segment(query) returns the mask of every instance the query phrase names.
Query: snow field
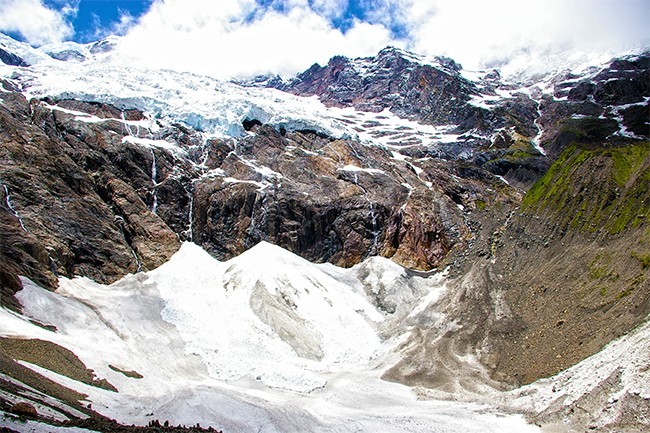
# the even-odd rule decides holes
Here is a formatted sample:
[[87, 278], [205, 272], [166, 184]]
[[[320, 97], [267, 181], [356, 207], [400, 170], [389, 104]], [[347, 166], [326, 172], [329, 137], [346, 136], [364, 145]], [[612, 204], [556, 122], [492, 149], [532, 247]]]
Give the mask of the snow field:
[[[418, 277], [407, 276], [402, 268], [385, 259], [374, 258], [347, 270], [329, 264], [315, 265], [266, 242], [227, 262], [218, 262], [195, 244], [185, 243], [171, 260], [154, 271], [127, 276], [108, 287], [84, 278], [61, 279], [59, 289], [53, 294], [23, 278], [24, 289], [16, 295], [25, 307], [23, 316], [0, 308], [0, 335], [48, 340], [72, 350], [100, 378], [105, 378], [120, 391], [116, 393], [79, 383], [32, 364], [23, 364], [58, 383], [86, 394], [94, 410], [125, 423], [145, 424], [152, 419], [168, 420], [173, 424], [212, 426], [228, 431], [300, 432], [351, 432], [362, 431], [407, 432], [537, 432], [519, 416], [503, 416], [487, 406], [419, 399], [410, 387], [380, 380], [384, 364], [395, 356], [393, 351], [405, 327], [393, 326], [428, 301], [435, 302], [444, 291], [444, 276]], [[398, 305], [392, 314], [380, 309], [370, 300], [381, 299], [384, 305]], [[48, 331], [29, 322], [29, 318], [57, 327], [57, 332]], [[111, 369], [109, 365], [145, 376], [138, 380]]]

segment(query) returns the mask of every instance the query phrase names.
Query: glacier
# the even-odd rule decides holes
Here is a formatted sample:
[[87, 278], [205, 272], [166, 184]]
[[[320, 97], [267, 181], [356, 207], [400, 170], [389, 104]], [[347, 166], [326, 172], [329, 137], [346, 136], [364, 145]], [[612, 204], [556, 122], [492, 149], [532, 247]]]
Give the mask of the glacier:
[[[171, 260], [154, 271], [127, 276], [108, 287], [84, 278], [60, 279], [58, 291], [52, 293], [25, 279], [17, 297], [24, 306], [23, 315], [0, 308], [0, 335], [47, 340], [73, 351], [86, 365], [119, 389], [117, 393], [86, 385], [32, 364], [22, 364], [57, 382], [87, 395], [86, 402], [96, 411], [127, 424], [145, 424], [153, 419], [168, 420], [173, 424], [212, 426], [226, 431], [301, 432], [346, 432], [361, 431], [410, 432], [538, 432], [519, 415], [507, 415], [486, 404], [421, 399], [413, 388], [379, 379], [382, 373], [395, 358], [394, 349], [413, 325], [413, 315], [437, 302], [446, 290], [444, 274], [408, 277], [404, 269], [386, 259], [372, 258], [348, 270], [328, 264], [313, 264], [281, 248], [264, 242], [230, 261], [219, 262], [195, 244], [186, 242]], [[34, 321], [56, 327], [57, 333], [35, 325]], [[142, 378], [128, 377], [123, 371], [136, 371]], [[49, 407], [52, 417], [65, 418]]]

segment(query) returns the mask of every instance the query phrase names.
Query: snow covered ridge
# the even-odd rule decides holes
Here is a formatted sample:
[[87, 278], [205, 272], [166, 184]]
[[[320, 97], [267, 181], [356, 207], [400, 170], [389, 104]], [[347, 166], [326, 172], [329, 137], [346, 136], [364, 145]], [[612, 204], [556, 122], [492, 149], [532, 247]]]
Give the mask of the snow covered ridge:
[[[395, 355], [391, 353], [415, 318], [410, 312], [423, 310], [439, 301], [446, 290], [444, 275], [408, 276], [404, 269], [385, 259], [374, 258], [347, 270], [327, 264], [316, 265], [266, 242], [227, 262], [217, 262], [197, 245], [186, 243], [171, 260], [154, 271], [129, 275], [108, 287], [84, 278], [60, 279], [60, 287], [54, 294], [25, 279], [18, 297], [24, 308], [24, 316], [0, 308], [0, 336], [47, 340], [73, 351], [98, 377], [105, 378], [118, 389], [117, 393], [86, 385], [33, 364], [21, 364], [65, 386], [89, 396], [83, 403], [92, 405], [93, 409], [123, 423], [145, 424], [152, 419], [168, 420], [173, 424], [212, 426], [226, 431], [305, 432], [381, 431], [386, 432], [536, 432], [538, 428], [526, 424], [521, 416], [504, 415], [490, 406], [418, 399], [411, 388], [378, 379]], [[48, 401], [37, 405], [56, 419], [67, 418]], [[30, 319], [56, 328], [55, 332], [35, 325]], [[394, 305], [390, 313], [379, 305]]]
[[[359, 140], [368, 144], [397, 149], [418, 146], [428, 147], [460, 141], [461, 137], [453, 132], [455, 125], [434, 127], [402, 119], [387, 110], [381, 113], [367, 113], [349, 109], [327, 108], [315, 97], [301, 97], [270, 88], [246, 87], [208, 77], [170, 71], [155, 71], [104, 65], [99, 63], [71, 63], [54, 61], [26, 68], [0, 67], [0, 75], [10, 79], [21, 87], [26, 97], [68, 99], [109, 104], [121, 110], [136, 109], [146, 114], [152, 126], [157, 121], [166, 124], [182, 123], [203, 133], [204, 137], [222, 137], [239, 138], [248, 134], [243, 125], [245, 120], [255, 120], [279, 130], [296, 131], [307, 130], [335, 138]], [[77, 118], [83, 121], [93, 121], [82, 117]]]

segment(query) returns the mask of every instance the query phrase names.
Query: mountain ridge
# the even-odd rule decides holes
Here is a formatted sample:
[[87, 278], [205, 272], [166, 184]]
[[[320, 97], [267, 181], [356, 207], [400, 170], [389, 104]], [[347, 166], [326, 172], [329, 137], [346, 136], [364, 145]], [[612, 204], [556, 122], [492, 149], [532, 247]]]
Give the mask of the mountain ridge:
[[[363, 295], [383, 313], [399, 317], [382, 331], [384, 337], [406, 326], [405, 335], [382, 372], [384, 378], [450, 398], [476, 398], [483, 390], [513, 387], [556, 374], [602, 349], [608, 342], [644, 322], [650, 309], [648, 298], [647, 239], [649, 202], [644, 184], [648, 171], [648, 103], [650, 99], [648, 54], [617, 59], [602, 68], [581, 74], [551, 75], [530, 83], [511, 83], [493, 72], [470, 75], [448, 58], [429, 63], [416, 55], [390, 48], [369, 59], [334, 58], [325, 66], [315, 65], [293, 81], [267, 80], [245, 85], [167, 71], [152, 72], [97, 63], [53, 60], [30, 66], [2, 65], [0, 197], [2, 311], [30, 308], [17, 300], [26, 276], [37, 285], [54, 290], [63, 278], [83, 276], [104, 284], [136, 280], [163, 266], [189, 240], [221, 261], [266, 249], [271, 257], [279, 246], [306, 259], [350, 268], [345, 278], [371, 283], [379, 267], [371, 257], [386, 257], [405, 267], [398, 278], [404, 292], [382, 283], [366, 290]], [[290, 312], [280, 320], [270, 313], [297, 302], [288, 291], [284, 299], [264, 297], [249, 302], [283, 341], [307, 357], [319, 359], [319, 326], [313, 325], [310, 338], [298, 337], [288, 325], [297, 321]], [[422, 276], [432, 285], [444, 268], [446, 293], [431, 299], [408, 283]], [[400, 308], [407, 296], [423, 297], [427, 305], [411, 304], [412, 317]], [[643, 411], [646, 399], [634, 403]], [[30, 49], [19, 47], [17, 57]]]

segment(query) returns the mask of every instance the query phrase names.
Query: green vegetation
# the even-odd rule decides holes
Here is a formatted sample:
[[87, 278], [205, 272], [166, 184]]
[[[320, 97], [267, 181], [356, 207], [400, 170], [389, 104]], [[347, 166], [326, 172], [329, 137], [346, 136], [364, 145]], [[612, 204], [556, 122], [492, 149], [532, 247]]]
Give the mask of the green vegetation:
[[642, 223], [647, 223], [650, 212], [650, 141], [615, 147], [599, 147], [573, 144], [564, 151], [546, 173], [528, 192], [523, 199], [522, 208], [525, 212], [554, 215], [562, 226], [585, 231], [596, 231], [604, 228], [614, 235], [630, 227], [637, 227]]
[[616, 295], [616, 299], [621, 299], [626, 297], [630, 295], [634, 289], [635, 288], [631, 286], [626, 289], [620, 292]]
[[619, 274], [612, 270], [611, 271], [612, 260], [611, 256], [606, 253], [602, 252], [597, 254], [593, 261], [589, 264], [589, 276], [591, 280], [602, 280], [607, 279], [611, 281], [614, 281], [620, 278]]
[[[650, 143], [647, 142], [642, 145], [630, 146], [618, 149], [615, 151], [606, 151], [605, 154], [613, 159], [612, 177], [619, 186], [625, 187], [627, 183], [640, 168], [643, 163], [647, 160], [650, 153]], [[650, 174], [647, 170], [640, 175], [647, 180], [650, 180]]]
[[533, 150], [526, 149], [524, 150], [519, 149], [515, 150], [511, 150], [509, 149], [507, 153], [502, 157], [506, 160], [512, 162], [518, 162], [526, 159], [539, 157], [539, 153], [533, 149]]
[[587, 117], [575, 119], [571, 118], [563, 120], [560, 133], [565, 136], [567, 140], [574, 142], [601, 142], [618, 130], [618, 123], [613, 119], [605, 119]]
[[644, 254], [634, 251], [631, 253], [631, 257], [636, 259], [641, 263], [642, 269], [646, 269], [646, 268], [650, 267], [650, 254]]

